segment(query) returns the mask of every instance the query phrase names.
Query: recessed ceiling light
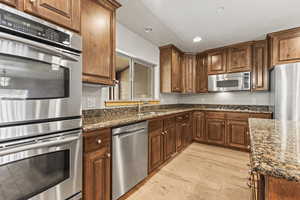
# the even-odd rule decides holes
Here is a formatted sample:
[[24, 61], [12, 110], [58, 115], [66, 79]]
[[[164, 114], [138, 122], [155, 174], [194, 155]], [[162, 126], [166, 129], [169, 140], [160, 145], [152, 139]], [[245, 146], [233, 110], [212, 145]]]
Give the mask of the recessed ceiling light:
[[198, 36], [194, 38], [193, 41], [195, 43], [197, 43], [201, 41], [202, 39], [202, 38]]
[[152, 32], [154, 30], [150, 27], [145, 27], [145, 29], [144, 29], [146, 33]]
[[221, 14], [222, 13], [223, 13], [225, 9], [226, 8], [222, 6], [217, 8], [217, 13]]

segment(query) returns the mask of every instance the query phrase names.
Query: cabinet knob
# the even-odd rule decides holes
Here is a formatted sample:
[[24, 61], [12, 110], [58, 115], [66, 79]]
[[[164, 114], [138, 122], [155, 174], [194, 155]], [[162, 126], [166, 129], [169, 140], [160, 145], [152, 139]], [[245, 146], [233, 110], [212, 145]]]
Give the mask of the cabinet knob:
[[31, 2], [32, 4], [36, 2], [36, 0], [30, 0], [30, 4]]
[[165, 132], [160, 133], [163, 135], [165, 135]]
[[109, 153], [107, 153], [107, 157], [110, 158], [111, 156], [111, 154]]
[[98, 141], [97, 139], [97, 144], [101, 144], [102, 142], [102, 140], [100, 138]]

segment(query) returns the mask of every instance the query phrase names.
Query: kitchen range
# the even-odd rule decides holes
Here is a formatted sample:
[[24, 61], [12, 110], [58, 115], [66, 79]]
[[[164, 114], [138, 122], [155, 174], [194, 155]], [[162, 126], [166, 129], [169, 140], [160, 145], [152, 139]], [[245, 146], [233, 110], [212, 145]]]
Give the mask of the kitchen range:
[[81, 76], [81, 37], [76, 34], [42, 20], [1, 4], [0, 9], [0, 131], [0, 170], [1, 174], [0, 195], [0, 200], [62, 200], [69, 199], [76, 200], [81, 199], [82, 181], [82, 144], [81, 121], [81, 84], [80, 80]]

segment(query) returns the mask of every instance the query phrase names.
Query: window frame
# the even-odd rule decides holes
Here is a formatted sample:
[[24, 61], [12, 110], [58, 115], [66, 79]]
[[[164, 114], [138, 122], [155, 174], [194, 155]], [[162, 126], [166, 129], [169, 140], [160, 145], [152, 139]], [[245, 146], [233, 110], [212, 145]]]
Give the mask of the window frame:
[[[113, 97], [115, 97], [114, 92], [114, 87], [116, 86], [111, 86], [109, 89], [109, 101], [145, 101], [154, 100], [155, 98], [155, 68], [157, 65], [129, 55], [125, 53], [118, 51], [116, 52], [116, 56], [119, 56], [127, 58], [130, 60], [129, 63], [129, 73], [130, 93], [130, 99], [119, 99], [117, 100]], [[151, 97], [149, 98], [134, 98], [134, 73], [135, 63], [137, 63], [147, 67], [151, 68]]]

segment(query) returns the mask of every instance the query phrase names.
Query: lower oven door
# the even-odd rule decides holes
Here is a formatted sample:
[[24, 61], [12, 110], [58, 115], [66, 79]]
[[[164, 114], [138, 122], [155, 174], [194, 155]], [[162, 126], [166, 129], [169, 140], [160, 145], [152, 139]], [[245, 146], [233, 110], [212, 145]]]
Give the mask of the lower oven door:
[[62, 134], [59, 134], [12, 142], [4, 144], [0, 144], [0, 200], [52, 200], [81, 199], [82, 181], [82, 142], [81, 131], [75, 131]]

